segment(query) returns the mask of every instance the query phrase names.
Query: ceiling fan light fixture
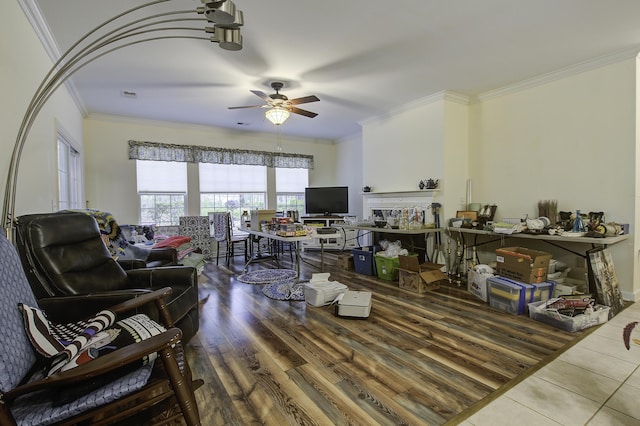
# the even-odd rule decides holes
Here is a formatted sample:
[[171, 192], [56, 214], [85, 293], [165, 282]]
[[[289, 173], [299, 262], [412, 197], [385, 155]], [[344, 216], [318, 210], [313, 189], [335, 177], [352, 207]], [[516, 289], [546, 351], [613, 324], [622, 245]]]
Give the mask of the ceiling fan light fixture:
[[274, 107], [274, 108], [267, 110], [265, 113], [266, 118], [272, 123], [277, 126], [281, 125], [287, 120], [290, 115], [289, 111], [283, 108], [279, 107]]
[[226, 0], [222, 2], [218, 1], [205, 3], [204, 16], [210, 21], [219, 24], [233, 24], [236, 18], [236, 7], [232, 0]]

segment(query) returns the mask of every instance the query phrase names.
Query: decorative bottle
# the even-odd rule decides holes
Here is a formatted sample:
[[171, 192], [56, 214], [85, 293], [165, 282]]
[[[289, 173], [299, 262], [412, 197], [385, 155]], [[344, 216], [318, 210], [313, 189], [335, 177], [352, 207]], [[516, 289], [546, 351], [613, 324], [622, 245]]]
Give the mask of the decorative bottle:
[[573, 228], [573, 232], [585, 232], [585, 230], [582, 219], [581, 215], [580, 210], [576, 210], [576, 217], [574, 221]]

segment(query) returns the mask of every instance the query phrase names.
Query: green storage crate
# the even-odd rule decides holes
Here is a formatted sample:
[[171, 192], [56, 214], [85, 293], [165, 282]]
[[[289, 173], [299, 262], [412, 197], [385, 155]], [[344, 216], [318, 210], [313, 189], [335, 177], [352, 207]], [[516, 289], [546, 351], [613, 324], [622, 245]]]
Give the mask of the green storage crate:
[[[379, 254], [374, 254], [375, 261], [375, 265], [377, 274], [379, 278], [390, 281], [399, 281], [399, 257], [389, 258]], [[409, 253], [408, 256], [418, 256], [418, 253]]]
[[397, 281], [399, 278], [399, 273], [398, 269], [399, 265], [399, 257], [389, 258], [378, 254], [374, 254], [377, 273], [378, 277], [385, 280], [392, 281]]

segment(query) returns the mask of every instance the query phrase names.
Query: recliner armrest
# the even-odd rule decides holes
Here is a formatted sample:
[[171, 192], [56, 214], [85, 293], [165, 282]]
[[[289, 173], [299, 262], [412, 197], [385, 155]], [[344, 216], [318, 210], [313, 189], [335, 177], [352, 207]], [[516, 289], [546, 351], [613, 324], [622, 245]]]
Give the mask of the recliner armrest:
[[[79, 295], [61, 296], [57, 296], [39, 299], [38, 302], [39, 307], [45, 311], [49, 319], [58, 323], [65, 323], [74, 322], [88, 317], [103, 309], [108, 309], [115, 305], [122, 303], [131, 299], [152, 293], [147, 289], [133, 289], [103, 292], [97, 292]], [[136, 311], [147, 313], [155, 309], [141, 309]], [[159, 319], [156, 314], [153, 319]]]
[[168, 266], [173, 265], [177, 265], [178, 260], [177, 257], [177, 250], [173, 247], [160, 247], [158, 248], [152, 248], [146, 261], [149, 263], [154, 262], [161, 263]]
[[187, 286], [197, 289], [197, 271], [195, 267], [189, 266], [172, 266], [170, 267], [137, 269], [126, 271], [128, 278], [127, 287], [132, 288], [155, 289], [167, 286], [171, 287], [178, 286]]
[[117, 259], [117, 263], [125, 270], [138, 269], [147, 267], [147, 263], [144, 261], [140, 259]]

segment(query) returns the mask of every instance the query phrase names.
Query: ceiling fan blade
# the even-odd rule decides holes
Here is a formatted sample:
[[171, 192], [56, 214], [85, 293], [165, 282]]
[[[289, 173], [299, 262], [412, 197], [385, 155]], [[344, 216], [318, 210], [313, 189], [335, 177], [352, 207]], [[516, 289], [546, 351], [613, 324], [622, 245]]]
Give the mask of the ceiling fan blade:
[[289, 111], [294, 113], [312, 118], [316, 117], [319, 114], [309, 111], [305, 110], [295, 107], [286, 108], [289, 110]]
[[254, 105], [250, 106], [244, 106], [228, 107], [228, 109], [236, 109], [253, 108], [261, 108], [265, 105]]
[[294, 99], [291, 99], [287, 102], [292, 105], [296, 105], [300, 104], [313, 102], [320, 101], [320, 99], [316, 96], [315, 95], [311, 95], [311, 96], [302, 97]]
[[251, 90], [252, 94], [253, 93], [265, 101], [265, 102], [270, 103], [274, 100], [271, 98], [263, 92], [258, 90]]

